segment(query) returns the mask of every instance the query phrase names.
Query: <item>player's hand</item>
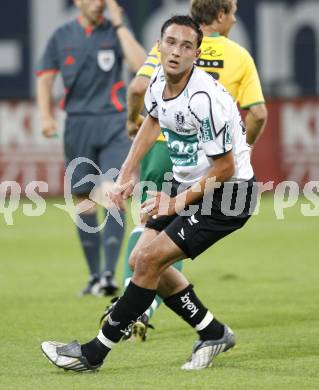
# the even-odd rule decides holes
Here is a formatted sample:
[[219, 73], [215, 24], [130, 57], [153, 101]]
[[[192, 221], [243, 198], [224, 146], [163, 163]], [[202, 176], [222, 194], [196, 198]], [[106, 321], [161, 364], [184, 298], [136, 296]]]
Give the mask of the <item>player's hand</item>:
[[175, 198], [170, 197], [170, 196], [163, 192], [151, 191], [147, 191], [148, 199], [141, 205], [141, 209], [142, 217], [144, 213], [157, 219], [158, 216], [168, 216], [176, 214], [175, 205]]
[[42, 133], [45, 137], [50, 138], [54, 137], [57, 135], [58, 125], [54, 118], [46, 118], [41, 121]]
[[127, 120], [126, 125], [127, 131], [129, 138], [133, 138], [135, 137], [143, 122], [145, 118], [144, 116], [140, 114], [137, 119], [136, 121]]
[[108, 192], [107, 195], [111, 201], [115, 206], [124, 210], [125, 206], [124, 201], [130, 197], [133, 191], [135, 182], [135, 175], [130, 171], [123, 168], [120, 173], [115, 184], [114, 189]]
[[107, 10], [108, 8], [109, 14], [109, 18], [113, 26], [117, 26], [123, 24], [123, 10], [118, 4], [116, 0], [106, 0]]
[[123, 193], [129, 187], [131, 183], [126, 183], [122, 185], [115, 183], [115, 185], [112, 191], [108, 191], [106, 195], [108, 195], [107, 196], [114, 206], [120, 209], [125, 210], [125, 205], [124, 200]]
[[116, 182], [116, 183], [119, 188], [121, 192], [121, 195], [124, 200], [128, 199], [132, 194], [134, 187], [135, 184], [137, 180], [137, 176], [132, 172], [129, 170], [122, 169], [120, 173]]

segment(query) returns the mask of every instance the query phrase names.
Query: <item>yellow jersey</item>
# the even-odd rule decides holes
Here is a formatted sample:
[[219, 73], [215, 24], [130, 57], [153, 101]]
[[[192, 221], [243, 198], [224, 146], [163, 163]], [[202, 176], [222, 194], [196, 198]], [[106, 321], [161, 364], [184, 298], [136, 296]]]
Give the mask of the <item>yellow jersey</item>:
[[[200, 68], [209, 73], [223, 85], [238, 103], [241, 109], [245, 109], [257, 104], [264, 103], [264, 99], [259, 78], [254, 61], [248, 51], [235, 42], [217, 33], [215, 33], [210, 36], [204, 36], [201, 46], [201, 54], [196, 64]], [[160, 53], [155, 45], [150, 51], [146, 60], [142, 67], [138, 71], [137, 75], [150, 78], [160, 62]]]

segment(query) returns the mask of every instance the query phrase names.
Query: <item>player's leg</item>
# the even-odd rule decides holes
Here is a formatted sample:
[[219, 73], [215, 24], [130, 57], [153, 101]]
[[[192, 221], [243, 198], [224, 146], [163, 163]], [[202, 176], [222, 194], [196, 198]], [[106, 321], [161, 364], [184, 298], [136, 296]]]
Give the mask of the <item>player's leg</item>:
[[[148, 321], [153, 316], [155, 312], [159, 307], [162, 303], [163, 301], [162, 297], [158, 294], [157, 294], [153, 302], [146, 312], [145, 313], [147, 317]], [[183, 259], [177, 261], [171, 266], [173, 267], [179, 271], [182, 271], [183, 265]]]
[[[72, 161], [74, 169], [71, 180], [71, 190], [77, 204], [89, 199], [89, 195], [95, 184], [89, 181], [79, 186], [74, 186], [88, 174], [96, 175], [98, 171], [87, 161], [73, 159], [88, 158], [90, 161], [95, 159], [94, 148], [89, 138], [90, 122], [86, 117], [67, 117], [64, 136], [64, 142], [66, 166]], [[95, 206], [91, 204], [91, 206], [85, 209], [77, 215], [78, 222], [77, 229], [80, 241], [90, 274], [90, 278], [87, 285], [82, 292], [83, 295], [88, 294], [99, 295], [100, 255], [100, 245], [101, 243], [99, 231], [96, 231], [98, 227], [97, 211]]]
[[[109, 217], [103, 231], [103, 243], [105, 262], [102, 268], [101, 285], [102, 290], [105, 295], [112, 295], [117, 291], [118, 287], [114, 278], [124, 234], [125, 220], [125, 212], [115, 209], [110, 209], [110, 205], [106, 205], [105, 212]], [[98, 163], [104, 175], [110, 170], [114, 168], [120, 170], [121, 167], [128, 153], [130, 146], [130, 142], [124, 130], [125, 116], [121, 115], [117, 115], [111, 118], [106, 117], [107, 122], [104, 127], [113, 131], [114, 135], [110, 139], [106, 139], [101, 145], [98, 155]], [[120, 213], [120, 217], [123, 223], [121, 226], [115, 218], [111, 217], [115, 213]], [[110, 189], [110, 182], [103, 185], [104, 193], [106, 189]]]
[[[199, 332], [211, 324], [213, 320], [212, 316], [197, 298], [186, 278], [177, 270], [169, 266], [177, 259], [185, 256], [182, 250], [163, 232], [159, 234], [151, 230], [147, 230], [143, 235], [147, 244], [139, 246], [132, 255], [131, 261], [135, 262], [134, 273], [132, 280], [123, 295], [115, 306], [111, 314], [96, 338], [83, 345], [74, 342], [70, 344], [61, 346], [53, 342], [46, 342], [42, 344], [42, 349], [46, 356], [58, 366], [67, 370], [82, 371], [93, 371], [101, 366], [105, 358], [115, 344], [121, 339], [123, 332], [131, 321], [142, 315], [153, 300], [156, 294], [157, 288], [160, 288], [161, 292], [166, 298], [175, 301], [169, 307], [182, 317], [188, 323]], [[165, 277], [165, 282], [160, 283], [161, 273]]]
[[[104, 359], [112, 348], [122, 337], [122, 333], [131, 321], [143, 313], [152, 302], [158, 289], [165, 300], [166, 305], [185, 320], [188, 324], [197, 330], [200, 339], [195, 345], [191, 358], [182, 368], [187, 370], [198, 369], [209, 367], [214, 357], [220, 353], [232, 348], [235, 344], [234, 335], [230, 328], [218, 322], [199, 300], [186, 278], [170, 266], [178, 259], [182, 257], [194, 258], [222, 238], [242, 227], [250, 217], [252, 199], [253, 193], [251, 183], [247, 185], [251, 186], [246, 191], [246, 199], [243, 212], [236, 216], [226, 216], [216, 204], [212, 204], [211, 215], [202, 215], [201, 210], [190, 217], [182, 217], [178, 216], [169, 222], [170, 217], [159, 217], [151, 223], [158, 228], [145, 231], [142, 237], [149, 238], [144, 245], [138, 245], [130, 259], [134, 268], [134, 272], [132, 280], [96, 338], [83, 346], [71, 344], [58, 350], [52, 343], [43, 343], [42, 348], [51, 361], [57, 362], [57, 358], [74, 357], [72, 365], [60, 364], [60, 367], [77, 371], [81, 369], [86, 370], [102, 365]], [[231, 183], [232, 188], [237, 187], [230, 198], [236, 205], [236, 197], [241, 191], [238, 184]], [[160, 230], [164, 222], [166, 221], [165, 231], [157, 235], [152, 230]]]
[[[157, 191], [161, 191], [164, 180], [165, 173], [172, 171], [172, 164], [170, 159], [166, 142], [161, 141], [157, 141], [143, 158], [140, 165], [140, 183], [151, 183]], [[141, 225], [134, 228], [129, 237], [128, 245], [126, 249], [125, 257], [124, 280], [124, 286], [127, 286], [132, 276], [133, 272], [128, 263], [131, 254], [139, 238], [142, 234], [145, 226], [145, 221], [143, 221]], [[149, 188], [145, 186], [141, 190], [141, 203], [145, 201], [147, 196], [146, 192]]]
[[[184, 217], [181, 224], [181, 219], [177, 219], [167, 226], [165, 231], [168, 235], [183, 251], [189, 257], [193, 259], [220, 240], [230, 234], [243, 227], [249, 218], [256, 202], [257, 191], [254, 190], [254, 179], [240, 183], [225, 183], [223, 188], [215, 190], [214, 198], [209, 215], [203, 212], [201, 202], [199, 210], [190, 217]], [[203, 307], [193, 292], [192, 286], [188, 286], [184, 291], [174, 295], [166, 295], [160, 283], [159, 290], [165, 298], [165, 304], [192, 326], [194, 325], [199, 335], [199, 340], [194, 345], [191, 357], [181, 368], [187, 370], [194, 370], [209, 367], [212, 363], [213, 358], [220, 353], [228, 350], [235, 345], [235, 336], [229, 327], [218, 322], [214, 317], [211, 312], [207, 311], [205, 317], [196, 325], [193, 321], [198, 314], [197, 309]], [[225, 198], [231, 200], [228, 213], [225, 208], [222, 212], [222, 202]], [[235, 212], [237, 206], [242, 209]], [[183, 234], [179, 234], [182, 230]]]
[[130, 281], [133, 274], [133, 270], [129, 264], [129, 259], [132, 252], [143, 232], [145, 228], [144, 225], [139, 225], [141, 226], [136, 226], [131, 232], [129, 237], [128, 242], [125, 253], [124, 263], [124, 267], [123, 282], [124, 288], [126, 288]]
[[[163, 183], [165, 180], [165, 174], [172, 172], [172, 164], [170, 159], [166, 142], [161, 141], [157, 141], [143, 159], [140, 168], [140, 182], [150, 182], [154, 183], [158, 191], [162, 190]], [[125, 255], [124, 278], [124, 287], [128, 285], [133, 273], [133, 271], [128, 263], [131, 254], [137, 242], [143, 231], [144, 227], [143, 225], [135, 228], [130, 234], [128, 244]], [[143, 318], [144, 323], [139, 323], [138, 326], [146, 331], [147, 327], [148, 321], [153, 315], [155, 311], [160, 305], [162, 301], [161, 297], [158, 294], [146, 312]], [[145, 201], [147, 196], [146, 191], [147, 191], [147, 187], [142, 188], [141, 202]], [[140, 335], [142, 340], [145, 340], [145, 333], [140, 329], [133, 333]], [[182, 269], [182, 261], [177, 261], [173, 266], [180, 270]]]
[[[144, 248], [140, 247], [137, 253], [140, 257], [137, 263], [142, 262], [141, 266], [137, 265], [135, 273], [141, 273], [137, 278], [142, 277], [147, 286], [140, 286], [131, 281], [123, 296], [119, 299], [107, 321], [95, 339], [83, 345], [75, 342], [66, 345], [56, 342], [43, 342], [41, 346], [43, 352], [49, 360], [58, 366], [67, 370], [80, 371], [93, 371], [99, 368], [108, 353], [112, 348], [121, 338], [123, 333], [130, 322], [135, 320], [144, 313], [154, 299], [156, 294], [156, 288], [160, 275], [155, 275], [159, 270], [169, 266], [176, 258], [180, 258], [183, 254], [179, 248], [163, 233], [148, 229], [141, 238], [143, 243], [143, 237], [148, 245]], [[149, 245], [156, 241], [158, 244], [150, 249]], [[145, 273], [149, 273], [149, 282], [146, 277]], [[180, 288], [184, 288], [183, 280]], [[157, 239], [162, 236], [159, 241]], [[147, 288], [148, 284], [151, 288]]]
[[[91, 365], [95, 366], [101, 363], [111, 349], [122, 337], [125, 330], [129, 324], [143, 314], [153, 301], [156, 295], [156, 291], [160, 278], [160, 273], [162, 272], [179, 258], [183, 257], [182, 251], [167, 237], [165, 233], [159, 233], [151, 229], [147, 229], [143, 234], [137, 246], [132, 254], [131, 259], [135, 264], [135, 268], [133, 277], [123, 295], [116, 304], [111, 314], [100, 331], [98, 336], [87, 344], [82, 345], [82, 353], [87, 359]], [[182, 290], [186, 284], [183, 277], [176, 281], [182, 285], [173, 289], [174, 292], [178, 288]]]
[[[220, 340], [223, 336], [226, 329], [201, 302], [194, 292], [193, 287], [183, 275], [175, 268], [171, 266], [167, 267], [165, 263], [165, 269], [156, 269], [156, 275], [160, 273], [160, 278], [157, 284], [157, 292], [163, 298], [166, 305], [178, 315], [184, 319], [187, 323], [197, 331], [199, 338], [202, 342], [209, 340]], [[172, 221], [158, 237], [157, 240], [153, 240], [151, 245], [170, 245], [180, 248], [182, 257], [194, 257], [194, 253], [188, 248], [192, 247], [193, 238], [190, 233], [186, 246], [178, 234], [183, 229], [185, 233], [185, 237], [190, 232], [188, 218], [178, 217]], [[147, 254], [147, 249], [152, 247], [142, 242], [140, 246], [138, 243], [131, 257], [130, 262], [135, 272], [131, 281], [140, 286], [143, 285], [149, 288], [154, 286], [147, 284], [150, 279], [149, 273], [152, 268], [151, 260], [147, 259], [148, 263], [143, 264], [141, 260], [142, 256], [142, 252]], [[161, 223], [158, 219], [151, 223], [160, 228]], [[208, 247], [202, 242], [202, 251]], [[144, 277], [143, 265], [148, 272]], [[200, 253], [201, 249], [197, 249], [196, 255]], [[164, 235], [163, 243], [159, 240]], [[160, 261], [155, 263], [160, 266]], [[138, 270], [141, 266], [142, 270]], [[148, 225], [151, 225], [149, 220]], [[202, 237], [204, 235], [198, 234]], [[206, 236], [203, 240], [205, 242]]]
[[[141, 244], [136, 247], [131, 257], [134, 268], [133, 278], [122, 296], [115, 306], [111, 314], [96, 338], [82, 346], [71, 344], [56, 350], [58, 357], [74, 357], [76, 351], [77, 359], [72, 361], [76, 366], [63, 365], [63, 368], [74, 370], [83, 369], [87, 370], [91, 367], [99, 367], [114, 345], [121, 339], [123, 332], [130, 322], [145, 312], [155, 297], [158, 287], [170, 308], [184, 319], [190, 325], [197, 330], [200, 335], [204, 335], [208, 327], [210, 335], [221, 327], [224, 331], [224, 326], [214, 319], [212, 315], [202, 304], [195, 294], [187, 279], [178, 271], [169, 266], [179, 258], [186, 257], [184, 253], [165, 232], [157, 233], [150, 229], [145, 231], [141, 239]], [[232, 345], [222, 346], [216, 342], [220, 351]], [[43, 347], [45, 354], [50, 346], [47, 342]], [[51, 355], [55, 357], [54, 353], [50, 352]]]

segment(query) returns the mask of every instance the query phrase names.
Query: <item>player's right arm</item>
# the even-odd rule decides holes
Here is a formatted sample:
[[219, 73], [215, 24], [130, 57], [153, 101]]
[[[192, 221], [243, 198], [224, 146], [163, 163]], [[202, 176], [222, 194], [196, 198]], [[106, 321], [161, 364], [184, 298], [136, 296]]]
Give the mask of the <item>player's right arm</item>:
[[121, 168], [120, 173], [116, 182], [116, 188], [114, 193], [109, 194], [112, 202], [119, 208], [123, 208], [123, 199], [125, 200], [131, 195], [133, 188], [137, 170], [142, 159], [155, 142], [158, 137], [160, 132], [160, 128], [158, 124], [158, 120], [150, 115], [148, 115], [145, 119], [137, 135], [134, 140], [128, 155]]
[[57, 122], [55, 120], [53, 114], [53, 101], [52, 96], [53, 86], [56, 74], [52, 72], [45, 72], [37, 76], [36, 89], [37, 103], [40, 113], [40, 119], [42, 132], [45, 137], [52, 137], [56, 135], [58, 128]]
[[139, 129], [143, 122], [144, 118], [141, 114], [143, 110], [144, 104], [144, 99], [145, 93], [149, 84], [150, 79], [143, 76], [138, 76], [138, 75], [133, 78], [128, 88], [127, 97], [128, 114], [127, 125], [127, 130], [129, 137], [134, 137], [137, 133]]
[[36, 75], [37, 75], [36, 86], [36, 91], [37, 103], [40, 113], [40, 119], [42, 132], [45, 137], [52, 137], [56, 135], [58, 127], [57, 123], [54, 118], [53, 111], [53, 86], [57, 73], [59, 73], [60, 69], [59, 53], [57, 48], [56, 33], [54, 33], [49, 39], [43, 55], [38, 65]]

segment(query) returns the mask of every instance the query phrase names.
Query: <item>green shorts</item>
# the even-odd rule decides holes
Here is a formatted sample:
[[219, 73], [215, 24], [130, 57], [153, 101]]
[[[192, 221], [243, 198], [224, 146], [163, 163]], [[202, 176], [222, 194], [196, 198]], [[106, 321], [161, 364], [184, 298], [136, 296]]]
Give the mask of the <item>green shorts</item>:
[[[162, 185], [165, 179], [164, 178], [165, 173], [172, 172], [172, 165], [167, 146], [167, 143], [163, 141], [156, 141], [156, 142], [146, 155], [144, 157], [141, 163], [140, 170], [140, 182], [152, 182], [156, 185], [157, 191], [162, 191]], [[152, 188], [149, 186], [144, 186], [142, 190], [141, 201], [144, 202], [147, 196], [146, 192]], [[170, 181], [169, 177], [165, 181]]]

